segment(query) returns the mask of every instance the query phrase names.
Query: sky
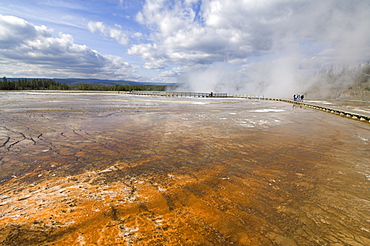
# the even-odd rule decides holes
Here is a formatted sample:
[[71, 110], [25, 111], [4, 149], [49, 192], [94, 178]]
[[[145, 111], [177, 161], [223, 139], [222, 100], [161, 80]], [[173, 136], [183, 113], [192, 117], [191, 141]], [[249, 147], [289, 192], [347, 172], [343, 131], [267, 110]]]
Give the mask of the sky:
[[159, 83], [181, 83], [183, 90], [194, 91], [215, 91], [279, 95], [301, 91], [308, 86], [299, 81], [301, 77], [326, 67], [356, 66], [367, 63], [370, 59], [370, 0], [203, 0], [12, 0], [0, 0], [0, 75], [8, 77], [47, 78], [83, 78], [125, 80]]

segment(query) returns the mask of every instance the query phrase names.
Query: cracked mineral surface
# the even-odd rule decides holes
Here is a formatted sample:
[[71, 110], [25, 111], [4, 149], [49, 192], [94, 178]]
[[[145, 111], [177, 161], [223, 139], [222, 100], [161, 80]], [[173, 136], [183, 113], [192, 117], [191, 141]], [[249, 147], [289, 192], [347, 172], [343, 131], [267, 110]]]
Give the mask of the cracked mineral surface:
[[0, 245], [370, 245], [370, 124], [353, 120], [307, 108], [302, 108], [281, 102], [238, 99], [150, 97], [108, 93], [56, 93], [0, 92]]

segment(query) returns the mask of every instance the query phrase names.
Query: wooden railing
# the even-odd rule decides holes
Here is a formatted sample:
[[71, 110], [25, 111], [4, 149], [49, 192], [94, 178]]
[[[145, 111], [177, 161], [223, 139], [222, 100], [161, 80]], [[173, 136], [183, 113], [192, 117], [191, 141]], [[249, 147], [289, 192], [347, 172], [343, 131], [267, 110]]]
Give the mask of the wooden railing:
[[136, 95], [143, 95], [158, 96], [179, 97], [206, 97], [225, 98], [229, 97], [234, 98], [239, 98], [258, 99], [264, 99], [264, 97], [260, 95], [255, 95], [239, 94], [219, 93], [209, 93], [189, 92], [181, 92], [161, 91], [130, 91], [132, 92], [128, 92], [128, 93]]
[[338, 109], [335, 109], [317, 105], [307, 103], [284, 99], [265, 97], [262, 95], [233, 94], [227, 93], [209, 93], [187, 92], [181, 92], [159, 91], [130, 91], [129, 94], [140, 95], [156, 96], [179, 97], [192, 97], [215, 98], [241, 98], [259, 100], [280, 101], [290, 103], [307, 107], [338, 115], [341, 116], [370, 123], [370, 116], [360, 114], [346, 111]]
[[280, 99], [280, 101], [290, 103], [307, 107], [325, 112], [334, 114], [345, 117], [350, 118], [356, 120], [364, 121], [370, 123], [370, 116], [358, 114], [359, 113], [350, 112], [339, 109], [335, 109], [317, 105], [312, 104], [308, 103], [293, 101], [292, 100]]

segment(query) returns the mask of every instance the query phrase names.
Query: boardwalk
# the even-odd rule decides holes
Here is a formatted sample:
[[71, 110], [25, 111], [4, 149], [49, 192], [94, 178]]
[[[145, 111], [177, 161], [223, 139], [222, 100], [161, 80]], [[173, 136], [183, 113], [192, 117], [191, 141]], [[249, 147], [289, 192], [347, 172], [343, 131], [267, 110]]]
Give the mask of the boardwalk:
[[241, 98], [257, 100], [261, 100], [280, 101], [297, 105], [308, 107], [314, 109], [320, 110], [324, 112], [330, 113], [349, 118], [355, 120], [359, 120], [365, 122], [370, 123], [370, 115], [361, 114], [340, 109], [328, 107], [310, 103], [299, 102], [291, 100], [285, 99], [266, 97], [262, 95], [235, 94], [227, 93], [209, 93], [187, 92], [182, 92], [160, 91], [131, 91], [130, 94], [138, 95], [155, 96], [178, 97], [192, 97], [215, 98]]

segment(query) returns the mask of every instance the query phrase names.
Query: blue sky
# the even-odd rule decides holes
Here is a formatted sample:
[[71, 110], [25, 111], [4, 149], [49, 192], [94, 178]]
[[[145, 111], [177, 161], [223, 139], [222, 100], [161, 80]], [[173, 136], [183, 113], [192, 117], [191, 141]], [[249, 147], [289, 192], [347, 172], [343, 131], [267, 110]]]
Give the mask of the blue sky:
[[0, 0], [0, 69], [2, 76], [13, 77], [82, 78], [115, 79], [156, 82], [187, 83], [189, 90], [205, 89], [209, 90], [227, 87], [236, 81], [246, 90], [256, 90], [262, 82], [271, 83], [270, 90], [279, 85], [278, 79], [290, 80], [287, 86], [295, 86], [296, 72], [304, 70], [309, 71], [329, 66], [356, 65], [370, 61], [370, 23], [368, 15], [370, 11], [370, 1], [366, 0], [349, 1], [345, 0], [204, 0], [71, 0]]

